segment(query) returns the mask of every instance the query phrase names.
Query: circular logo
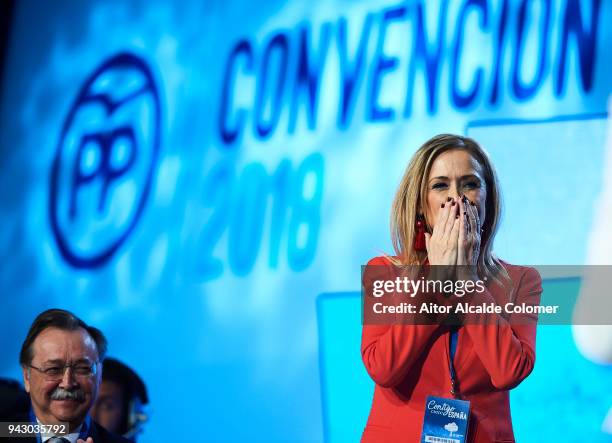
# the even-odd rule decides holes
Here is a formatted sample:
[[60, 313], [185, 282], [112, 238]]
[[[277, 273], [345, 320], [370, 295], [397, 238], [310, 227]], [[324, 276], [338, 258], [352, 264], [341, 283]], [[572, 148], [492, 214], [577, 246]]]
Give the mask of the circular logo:
[[158, 91], [151, 71], [143, 59], [129, 53], [120, 53], [103, 62], [85, 81], [63, 125], [51, 171], [49, 206], [49, 215], [54, 236], [62, 256], [72, 266], [80, 268], [92, 268], [100, 266], [110, 259], [134, 229], [142, 213], [150, 192], [159, 154], [161, 109]]

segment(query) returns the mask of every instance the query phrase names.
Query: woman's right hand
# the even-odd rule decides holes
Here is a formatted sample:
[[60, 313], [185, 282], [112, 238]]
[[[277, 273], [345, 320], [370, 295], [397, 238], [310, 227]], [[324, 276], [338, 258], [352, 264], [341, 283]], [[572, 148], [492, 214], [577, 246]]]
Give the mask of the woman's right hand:
[[458, 214], [459, 203], [458, 199], [453, 198], [442, 204], [435, 223], [432, 234], [425, 233], [427, 254], [430, 265], [454, 267], [457, 263], [458, 251], [458, 241], [460, 224], [460, 220]]

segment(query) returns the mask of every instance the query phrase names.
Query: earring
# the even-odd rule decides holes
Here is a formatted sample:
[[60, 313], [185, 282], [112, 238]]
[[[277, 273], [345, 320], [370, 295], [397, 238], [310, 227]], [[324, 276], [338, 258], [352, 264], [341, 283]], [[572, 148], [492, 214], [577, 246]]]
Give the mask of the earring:
[[416, 232], [414, 244], [414, 249], [417, 251], [426, 251], [425, 228], [425, 222], [423, 214], [418, 214], [415, 225], [416, 228]]

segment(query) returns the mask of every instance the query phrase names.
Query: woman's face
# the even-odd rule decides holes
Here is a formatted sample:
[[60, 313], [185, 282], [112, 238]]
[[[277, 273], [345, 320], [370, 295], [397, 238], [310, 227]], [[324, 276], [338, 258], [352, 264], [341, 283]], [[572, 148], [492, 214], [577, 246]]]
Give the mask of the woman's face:
[[427, 205], [425, 213], [429, 226], [434, 227], [442, 204], [446, 203], [449, 198], [459, 198], [464, 195], [477, 206], [480, 219], [481, 227], [484, 223], [485, 217], [485, 206], [487, 191], [481, 165], [477, 161], [467, 150], [458, 148], [443, 152], [433, 162], [427, 182]]

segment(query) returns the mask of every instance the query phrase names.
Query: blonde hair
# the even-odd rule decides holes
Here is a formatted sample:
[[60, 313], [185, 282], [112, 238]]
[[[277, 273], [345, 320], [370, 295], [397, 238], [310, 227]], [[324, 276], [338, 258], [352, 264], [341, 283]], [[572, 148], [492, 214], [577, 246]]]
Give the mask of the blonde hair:
[[[497, 177], [491, 161], [485, 151], [471, 138], [450, 134], [440, 134], [425, 142], [414, 154], [405, 172], [393, 201], [391, 213], [391, 234], [396, 257], [392, 260], [396, 264], [408, 265], [423, 264], [427, 258], [427, 252], [414, 250], [416, 230], [415, 223], [418, 214], [426, 212], [418, 210], [425, 208], [427, 199], [427, 182], [432, 165], [436, 158], [444, 152], [455, 149], [465, 149], [475, 158], [481, 167], [487, 193], [485, 208], [486, 214], [481, 237], [481, 245], [477, 268], [479, 276], [490, 278], [499, 281], [499, 277], [507, 281], [509, 277], [504, 267], [492, 252], [493, 242], [501, 216], [501, 196]], [[425, 219], [427, 230], [431, 232], [429, 220]]]

